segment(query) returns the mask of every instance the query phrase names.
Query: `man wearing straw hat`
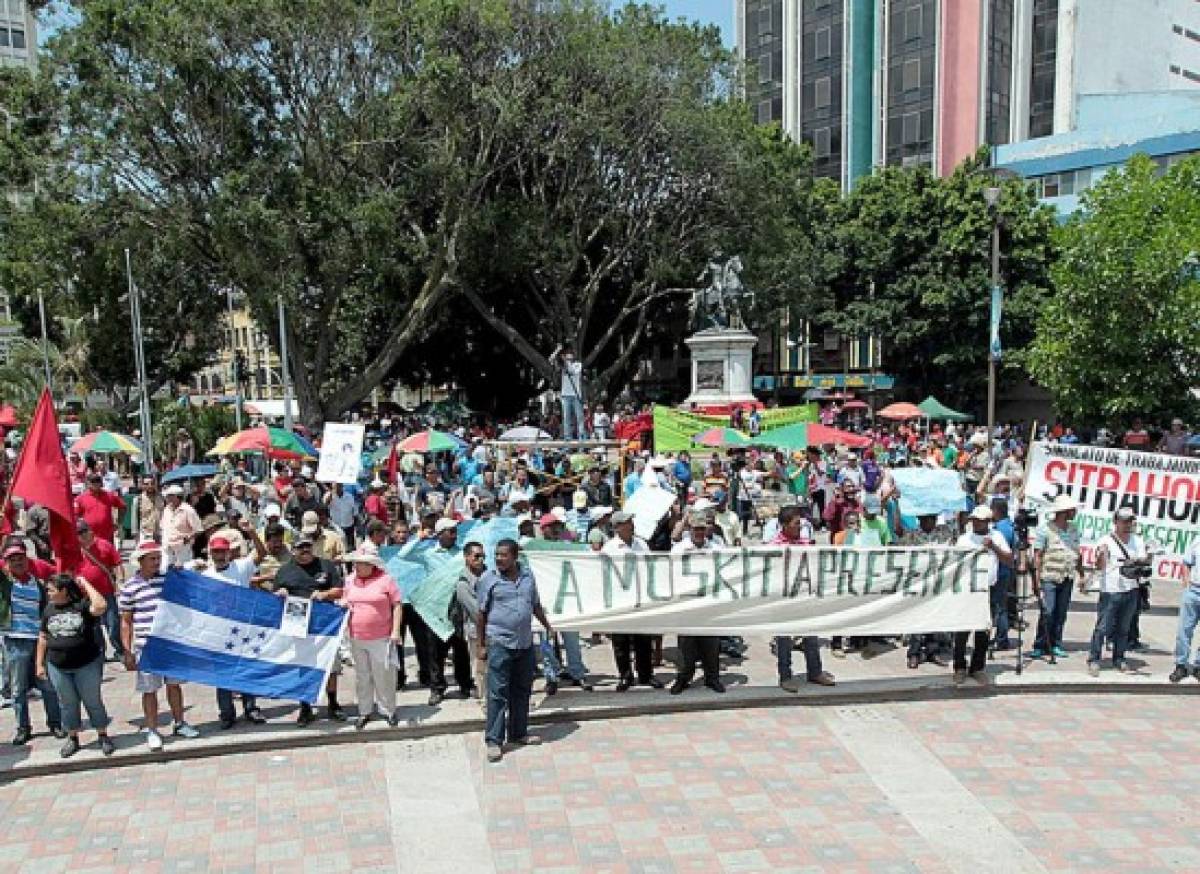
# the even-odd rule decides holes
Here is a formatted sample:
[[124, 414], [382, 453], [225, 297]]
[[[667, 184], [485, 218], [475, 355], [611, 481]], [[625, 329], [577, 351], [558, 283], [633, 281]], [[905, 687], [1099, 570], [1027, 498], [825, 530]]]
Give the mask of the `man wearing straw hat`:
[[1038, 529], [1034, 542], [1034, 586], [1041, 594], [1044, 606], [1038, 624], [1035, 642], [1031, 657], [1040, 658], [1051, 652], [1058, 659], [1068, 655], [1061, 645], [1063, 631], [1069, 608], [1074, 580], [1082, 578], [1083, 570], [1079, 531], [1072, 523], [1079, 506], [1071, 496], [1061, 493], [1054, 500], [1050, 508], [1051, 519]]

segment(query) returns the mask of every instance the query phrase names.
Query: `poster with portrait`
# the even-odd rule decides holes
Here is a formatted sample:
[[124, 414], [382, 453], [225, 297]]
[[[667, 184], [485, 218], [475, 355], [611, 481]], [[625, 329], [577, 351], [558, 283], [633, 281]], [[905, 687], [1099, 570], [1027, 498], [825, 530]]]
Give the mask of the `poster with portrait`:
[[315, 478], [318, 482], [352, 484], [357, 480], [361, 471], [361, 454], [364, 437], [364, 426], [360, 424], [327, 422], [324, 427], [318, 467]]

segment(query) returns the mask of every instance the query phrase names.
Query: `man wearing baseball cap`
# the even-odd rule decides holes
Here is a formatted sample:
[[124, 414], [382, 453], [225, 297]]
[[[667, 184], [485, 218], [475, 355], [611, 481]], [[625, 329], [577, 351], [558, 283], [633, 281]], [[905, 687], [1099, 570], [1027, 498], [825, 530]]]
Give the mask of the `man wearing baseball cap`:
[[[1101, 657], [1105, 640], [1112, 641], [1112, 666], [1120, 672], [1126, 672], [1128, 667], [1124, 659], [1140, 600], [1139, 577], [1131, 573], [1139, 567], [1149, 568], [1148, 554], [1144, 541], [1135, 533], [1136, 515], [1132, 509], [1124, 507], [1114, 513], [1113, 530], [1096, 545], [1095, 562], [1099, 584], [1099, 600], [1096, 623], [1091, 640], [1088, 659], [1088, 673], [1094, 677], [1099, 675]], [[1084, 591], [1085, 581], [1080, 577], [1080, 590]]]
[[189, 739], [197, 738], [200, 733], [186, 722], [181, 684], [174, 680], [155, 674], [139, 671], [138, 658], [150, 633], [155, 614], [161, 601], [164, 578], [161, 572], [163, 551], [157, 542], [147, 541], [140, 544], [131, 556], [138, 568], [137, 573], [120, 589], [118, 603], [122, 621], [122, 640], [125, 651], [125, 666], [128, 671], [136, 672], [135, 690], [141, 694], [145, 724], [144, 731], [150, 750], [157, 751], [163, 749], [163, 740], [158, 730], [159, 720], [158, 690], [165, 685], [167, 701], [174, 721], [171, 734]]
[[[190, 563], [188, 568], [210, 578], [229, 584], [245, 588], [251, 587], [258, 568], [257, 560], [251, 557], [237, 558], [232, 557], [232, 544], [226, 537], [214, 536], [208, 540], [209, 561], [198, 560]], [[226, 730], [232, 728], [237, 720], [234, 704], [235, 691], [218, 688], [216, 692], [221, 727]], [[241, 692], [245, 719], [254, 724], [262, 724], [266, 721], [256, 704], [256, 696]]]
[[56, 691], [48, 679], [38, 679], [34, 667], [43, 611], [47, 601], [44, 582], [53, 573], [53, 566], [29, 557], [23, 542], [10, 538], [3, 552], [4, 571], [0, 573], [0, 619], [7, 666], [11, 680], [11, 691], [17, 727], [12, 743], [17, 747], [26, 744], [33, 737], [28, 705], [28, 690], [35, 686], [41, 693], [48, 728], [56, 738], [63, 739], [66, 735], [62, 728], [61, 711]]
[[[980, 505], [974, 508], [969, 517], [970, 530], [959, 537], [955, 546], [977, 549], [988, 553], [989, 587], [997, 586], [1000, 566], [1013, 564], [1013, 554], [1004, 537], [992, 529], [993, 512], [988, 506]], [[969, 668], [966, 657], [966, 645], [972, 632], [966, 631], [955, 632], [953, 637], [954, 684], [961, 687], [968, 675], [982, 686], [987, 684], [985, 670], [989, 636], [989, 628], [973, 631], [972, 653]]]

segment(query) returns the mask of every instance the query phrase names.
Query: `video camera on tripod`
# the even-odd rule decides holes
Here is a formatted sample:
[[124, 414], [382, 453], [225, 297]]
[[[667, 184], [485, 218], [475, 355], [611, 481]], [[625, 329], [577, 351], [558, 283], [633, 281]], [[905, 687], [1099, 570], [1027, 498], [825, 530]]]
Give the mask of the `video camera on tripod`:
[[1016, 537], [1016, 548], [1021, 550], [1030, 548], [1029, 534], [1031, 529], [1036, 529], [1040, 523], [1038, 513], [1033, 510], [1022, 508], [1017, 510], [1014, 520], [1014, 529]]

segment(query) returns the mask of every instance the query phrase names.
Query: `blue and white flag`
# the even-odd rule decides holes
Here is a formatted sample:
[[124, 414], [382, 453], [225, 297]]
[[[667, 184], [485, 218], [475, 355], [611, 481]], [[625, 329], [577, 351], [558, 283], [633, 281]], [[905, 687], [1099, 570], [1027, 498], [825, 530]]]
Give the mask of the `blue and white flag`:
[[286, 601], [278, 596], [259, 590], [235, 586], [188, 570], [172, 569], [166, 573], [161, 600], [138, 664], [141, 671], [264, 697], [315, 703], [338, 654], [338, 647], [349, 611], [326, 602], [309, 603], [307, 637], [292, 636], [281, 631]]

